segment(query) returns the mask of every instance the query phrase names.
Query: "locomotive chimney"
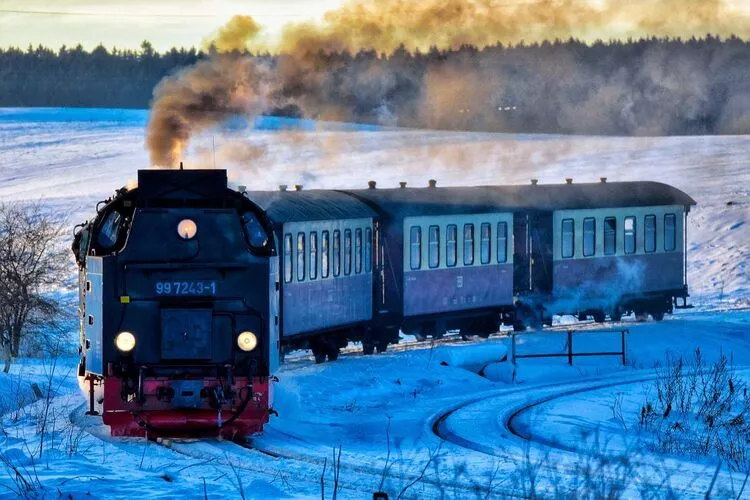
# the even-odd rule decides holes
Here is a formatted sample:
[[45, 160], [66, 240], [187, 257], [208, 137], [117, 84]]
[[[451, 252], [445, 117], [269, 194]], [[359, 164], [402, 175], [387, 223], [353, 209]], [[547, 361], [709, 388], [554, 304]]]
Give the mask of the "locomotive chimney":
[[407, 182], [402, 181], [400, 182], [399, 183], [401, 189], [405, 189], [407, 186]]
[[286, 192], [288, 187], [287, 185], [283, 184], [281, 185], [279, 185], [279, 191], [284, 192]]
[[573, 179], [571, 178], [566, 178], [565, 181], [566, 179], [566, 184], [570, 185], [571, 184], [573, 183]]
[[369, 181], [368, 182], [368, 188], [371, 189], [376, 189], [376, 182], [377, 181], [371, 180]]
[[537, 185], [538, 183], [538, 179], [532, 178], [531, 181], [531, 185]]
[[303, 185], [299, 184], [295, 184], [294, 189], [295, 187], [295, 191], [302, 191], [303, 187]]
[[430, 188], [436, 188], [437, 181], [434, 179], [430, 179], [428, 182], [429, 189]]
[[607, 182], [607, 177], [601, 177], [600, 180], [601, 183], [604, 184]]

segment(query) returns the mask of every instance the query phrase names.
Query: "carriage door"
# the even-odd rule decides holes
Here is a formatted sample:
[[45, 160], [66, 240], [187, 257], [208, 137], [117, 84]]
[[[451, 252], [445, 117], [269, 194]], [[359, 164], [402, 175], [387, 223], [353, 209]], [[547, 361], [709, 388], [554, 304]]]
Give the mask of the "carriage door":
[[513, 228], [513, 257], [514, 279], [514, 295], [526, 294], [531, 288], [531, 271], [529, 255], [530, 240], [529, 239], [529, 215], [526, 214], [514, 213]]
[[541, 213], [530, 216], [529, 226], [531, 265], [530, 263], [531, 275], [530, 282], [532, 292], [545, 294], [552, 292], [553, 248], [553, 220], [552, 213]]

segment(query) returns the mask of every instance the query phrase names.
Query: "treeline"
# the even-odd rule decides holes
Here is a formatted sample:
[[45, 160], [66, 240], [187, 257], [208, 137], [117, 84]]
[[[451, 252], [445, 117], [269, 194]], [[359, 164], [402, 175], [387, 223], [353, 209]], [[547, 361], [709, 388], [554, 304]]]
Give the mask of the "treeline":
[[[615, 134], [633, 135], [750, 133], [750, 43], [735, 37], [724, 39], [709, 35], [701, 38], [681, 39], [655, 38], [586, 44], [576, 39], [509, 46], [499, 44], [483, 48], [467, 46], [452, 50], [433, 49], [412, 53], [402, 48], [386, 55], [368, 51], [307, 55], [283, 92], [286, 101], [299, 104], [283, 108], [286, 115], [300, 110], [307, 116], [393, 125], [453, 129], [525, 132]], [[159, 54], [145, 41], [140, 51], [109, 51], [101, 46], [89, 53], [80, 47], [55, 51], [43, 48], [0, 50], [0, 106], [71, 106], [144, 108], [149, 105], [154, 85], [167, 74], [209, 56], [203, 53], [182, 48]], [[260, 57], [274, 66], [282, 64], [281, 59], [264, 54]]]

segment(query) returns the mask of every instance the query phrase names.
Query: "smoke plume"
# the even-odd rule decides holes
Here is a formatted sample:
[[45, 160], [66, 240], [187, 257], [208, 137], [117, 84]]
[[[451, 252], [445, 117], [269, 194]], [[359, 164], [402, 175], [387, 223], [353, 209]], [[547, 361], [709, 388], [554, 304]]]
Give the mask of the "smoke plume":
[[[712, 65], [683, 54], [676, 58], [657, 50], [637, 55], [643, 62], [601, 75], [573, 51], [550, 45], [543, 64], [524, 51], [513, 55], [514, 60], [491, 54], [480, 57], [474, 47], [575, 37], [584, 41], [643, 36], [689, 37], [706, 33], [750, 37], [750, 12], [738, 10], [723, 0], [662, 0], [626, 2], [619, 0], [546, 0], [511, 2], [499, 0], [349, 0], [337, 9], [326, 13], [321, 21], [288, 24], [277, 42], [269, 44], [261, 26], [248, 16], [235, 17], [210, 40], [210, 58], [165, 79], [155, 88], [147, 141], [154, 165], [176, 166], [192, 136], [235, 115], [254, 115], [288, 105], [307, 117], [325, 120], [360, 121], [391, 125], [468, 130], [648, 134], [674, 133], [682, 123], [703, 123], [708, 112], [719, 116], [715, 126], [738, 133], [750, 126], [747, 115], [737, 109], [713, 110], [709, 84], [703, 77]], [[245, 50], [268, 50], [278, 56], [260, 58], [246, 55]], [[747, 98], [730, 95], [727, 101], [745, 103]], [[455, 49], [448, 57], [441, 56], [438, 49]], [[431, 54], [429, 60], [419, 59], [417, 50]], [[519, 75], [519, 71], [534, 67], [534, 73]]]

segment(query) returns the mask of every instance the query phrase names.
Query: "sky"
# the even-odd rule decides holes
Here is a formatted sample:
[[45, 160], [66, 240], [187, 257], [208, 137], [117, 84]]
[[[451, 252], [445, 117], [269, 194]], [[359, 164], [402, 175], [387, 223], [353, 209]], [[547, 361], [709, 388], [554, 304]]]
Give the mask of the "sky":
[[150, 40], [156, 49], [163, 50], [174, 46], [197, 47], [235, 14], [250, 15], [267, 28], [271, 35], [279, 30], [285, 23], [318, 18], [326, 11], [339, 6], [341, 0], [157, 0], [0, 0], [0, 47], [14, 46], [43, 45], [57, 48], [64, 44], [74, 46], [80, 43], [89, 49], [102, 42], [106, 47], [137, 48], [144, 39]]
[[[0, 47], [14, 46], [43, 45], [54, 48], [81, 44], [89, 50], [102, 42], [106, 47], [138, 48], [143, 40], [147, 39], [160, 51], [176, 46], [199, 47], [234, 15], [249, 15], [264, 27], [263, 39], [273, 41], [285, 24], [320, 19], [325, 12], [339, 7], [345, 0], [56, 0], [0, 0]], [[750, 17], [750, 0], [684, 0], [692, 2], [710, 2], [730, 7], [718, 16], [723, 21], [739, 12]], [[532, 2], [536, 0], [498, 0], [502, 4], [520, 4]], [[600, 4], [606, 0], [559, 0], [564, 1]], [[677, 5], [686, 5], [677, 0], [662, 0]], [[597, 35], [607, 39], [606, 27]], [[650, 0], [641, 0], [647, 10]], [[680, 14], [689, 19], [688, 11]], [[421, 0], [404, 0], [417, 2]]]

